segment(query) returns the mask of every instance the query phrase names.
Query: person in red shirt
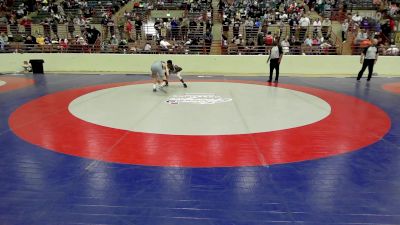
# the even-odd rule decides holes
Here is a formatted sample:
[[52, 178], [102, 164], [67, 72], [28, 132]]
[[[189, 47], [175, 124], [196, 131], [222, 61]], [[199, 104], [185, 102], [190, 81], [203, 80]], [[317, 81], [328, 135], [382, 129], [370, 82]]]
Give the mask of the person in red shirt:
[[396, 26], [395, 22], [393, 18], [390, 18], [389, 21], [389, 25], [391, 32], [394, 32], [395, 30], [395, 26]]
[[31, 33], [32, 22], [29, 18], [25, 16], [20, 22], [20, 25], [24, 26], [25, 30], [26, 37], [27, 36], [31, 35]]
[[66, 39], [61, 39], [59, 43], [59, 48], [61, 52], [64, 52], [68, 47], [68, 43]]
[[132, 40], [131, 33], [132, 35], [133, 24], [131, 23], [129, 19], [127, 19], [124, 26], [125, 26], [125, 34], [129, 41]]
[[271, 32], [268, 32], [268, 33], [265, 38], [264, 41], [265, 45], [269, 46], [273, 44], [274, 39], [272, 35], [271, 36]]

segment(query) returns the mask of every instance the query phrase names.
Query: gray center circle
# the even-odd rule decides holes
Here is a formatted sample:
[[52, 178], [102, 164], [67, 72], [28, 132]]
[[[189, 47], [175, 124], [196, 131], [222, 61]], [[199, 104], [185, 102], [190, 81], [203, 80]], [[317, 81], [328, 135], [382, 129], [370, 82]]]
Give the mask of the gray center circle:
[[[95, 91], [81, 96], [72, 101], [68, 108], [71, 114], [85, 121], [103, 126], [137, 132], [178, 135], [226, 135], [256, 133], [288, 129], [311, 124], [321, 120], [328, 116], [331, 111], [329, 104], [320, 98], [303, 92], [282, 88], [250, 84], [222, 82], [192, 82], [187, 89], [176, 83], [171, 83], [169, 87], [165, 87], [165, 92], [152, 92], [151, 84], [141, 84], [122, 86]], [[170, 99], [183, 101], [176, 103], [170, 103]]]

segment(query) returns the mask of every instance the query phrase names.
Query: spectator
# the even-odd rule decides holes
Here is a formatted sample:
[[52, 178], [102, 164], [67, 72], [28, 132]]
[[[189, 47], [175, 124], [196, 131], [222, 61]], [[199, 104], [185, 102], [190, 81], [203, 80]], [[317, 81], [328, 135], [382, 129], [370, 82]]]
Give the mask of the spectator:
[[273, 44], [274, 40], [273, 36], [272, 36], [271, 32], [268, 32], [266, 36], [265, 35], [264, 44], [267, 46], [271, 46]]
[[73, 20], [71, 19], [69, 19], [67, 23], [67, 29], [70, 36], [72, 38], [74, 37], [74, 33], [75, 29]]
[[8, 37], [3, 31], [0, 35], [0, 50], [3, 51], [5, 50], [5, 48], [8, 44]]
[[346, 42], [347, 38], [347, 34], [349, 26], [348, 20], [346, 19], [341, 25], [341, 29], [342, 39], [343, 43]]
[[310, 25], [310, 20], [309, 18], [304, 16], [305, 15], [302, 15], [300, 21], [299, 19], [300, 31], [299, 37], [302, 41], [304, 37], [306, 35], [307, 29]]
[[25, 40], [24, 42], [25, 50], [27, 50], [28, 51], [33, 49], [35, 44], [36, 44], [36, 40], [33, 36], [29, 35], [28, 35]]
[[313, 23], [313, 35], [317, 35], [321, 32], [321, 28], [322, 24], [319, 18], [317, 18]]
[[45, 38], [41, 35], [39, 34], [36, 40], [37, 44], [40, 46], [44, 46], [45, 44]]
[[160, 46], [161, 50], [165, 50], [168, 51], [171, 45], [170, 43], [163, 39], [160, 41]]
[[130, 20], [128, 18], [125, 22], [124, 28], [125, 34], [125, 38], [129, 39], [128, 40], [128, 42], [133, 40], [131, 34], [132, 34], [133, 26]]
[[147, 42], [144, 47], [144, 51], [151, 51], [152, 47], [149, 42]]
[[288, 40], [289, 38], [287, 35], [284, 40], [282, 40], [281, 44], [282, 50], [284, 54], [289, 54], [290, 50], [289, 47], [290, 49], [290, 44]]
[[63, 52], [67, 50], [68, 46], [68, 39], [60, 39], [60, 41], [58, 47], [61, 52]]
[[309, 36], [304, 40], [305, 50], [303, 53], [304, 54], [310, 54], [312, 52], [313, 38], [312, 39], [311, 35]]
[[330, 30], [332, 24], [330, 19], [329, 18], [325, 18], [322, 22], [322, 27], [321, 31], [323, 36], [327, 38], [329, 36]]
[[394, 44], [393, 44], [386, 50], [385, 54], [386, 52], [386, 55], [394, 56], [398, 56], [399, 54], [399, 48]]
[[352, 20], [354, 23], [354, 24], [358, 26], [361, 22], [362, 20], [362, 18], [357, 12], [354, 16], [353, 14]]
[[331, 52], [329, 52], [332, 46], [328, 41], [324, 41], [324, 42], [320, 44], [320, 47], [323, 53], [325, 54], [329, 54]]
[[25, 16], [20, 22], [20, 23], [25, 29], [25, 35], [27, 36], [31, 35], [31, 32], [32, 22], [29, 18]]
[[362, 29], [360, 30], [359, 31], [354, 41], [354, 44], [359, 44], [365, 40], [366, 40], [368, 39], [368, 35], [366, 31]]
[[136, 16], [135, 21], [135, 28], [136, 40], [142, 39], [141, 38], [142, 26], [143, 24], [141, 18], [138, 16]]

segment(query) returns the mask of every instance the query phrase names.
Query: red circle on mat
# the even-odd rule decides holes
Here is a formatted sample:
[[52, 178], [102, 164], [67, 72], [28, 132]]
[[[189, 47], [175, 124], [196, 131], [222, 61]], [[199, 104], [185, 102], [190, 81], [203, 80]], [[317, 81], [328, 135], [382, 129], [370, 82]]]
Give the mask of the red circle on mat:
[[20, 77], [4, 77], [0, 76], [0, 80], [1, 80], [7, 83], [1, 86], [0, 87], [0, 93], [9, 91], [26, 87], [31, 85], [35, 82], [32, 79]]
[[400, 82], [395, 82], [397, 83], [391, 83], [385, 84], [383, 85], [383, 89], [389, 92], [391, 92], [396, 94], [400, 94]]
[[[96, 125], [79, 119], [72, 115], [68, 110], [69, 103], [80, 96], [97, 90], [126, 85], [140, 84], [148, 82], [131, 82], [100, 85], [64, 91], [42, 97], [23, 105], [14, 112], [9, 119], [9, 124], [14, 133], [23, 139], [31, 143], [53, 151], [86, 158], [111, 162], [155, 166], [206, 167], [256, 166], [287, 163], [322, 158], [353, 151], [371, 144], [381, 139], [389, 131], [391, 123], [388, 115], [379, 108], [358, 98], [326, 90], [287, 84], [279, 84], [279, 88], [284, 88], [304, 92], [318, 97], [329, 103], [331, 107], [331, 114], [322, 120], [309, 125], [284, 130], [236, 135], [169, 135], [128, 131]], [[207, 80], [207, 82], [233, 82], [260, 85], [266, 85], [265, 83], [248, 81], [223, 81]]]

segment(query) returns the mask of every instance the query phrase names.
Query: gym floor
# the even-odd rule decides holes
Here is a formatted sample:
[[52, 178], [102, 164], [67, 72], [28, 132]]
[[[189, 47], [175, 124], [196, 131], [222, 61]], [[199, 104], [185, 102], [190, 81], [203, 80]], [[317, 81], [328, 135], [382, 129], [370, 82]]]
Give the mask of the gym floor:
[[266, 83], [267, 77], [185, 76], [186, 89], [174, 76], [168, 86], [154, 93], [149, 75], [116, 75], [39, 74], [35, 75], [0, 75], [0, 225], [191, 225], [230, 225], [295, 224], [314, 225], [341, 224], [400, 225], [400, 78], [374, 77], [369, 83], [363, 78], [359, 83], [354, 78], [333, 78], [281, 77], [279, 83]]

